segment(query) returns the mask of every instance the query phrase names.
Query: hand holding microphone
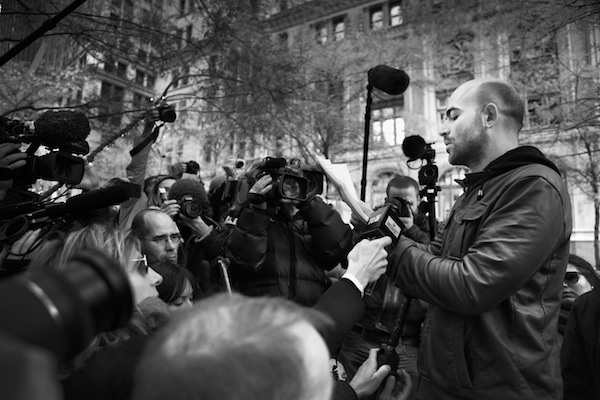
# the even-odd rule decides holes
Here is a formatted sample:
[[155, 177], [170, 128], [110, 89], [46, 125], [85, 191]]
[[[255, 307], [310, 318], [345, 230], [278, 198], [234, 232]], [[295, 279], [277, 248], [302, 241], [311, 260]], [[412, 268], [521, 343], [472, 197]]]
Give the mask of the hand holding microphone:
[[370, 282], [375, 282], [379, 277], [385, 273], [388, 264], [387, 257], [388, 253], [385, 247], [390, 245], [392, 241], [390, 237], [386, 236], [371, 240], [363, 240], [356, 244], [352, 250], [348, 253], [348, 265], [347, 272], [355, 276], [363, 286], [364, 289]]

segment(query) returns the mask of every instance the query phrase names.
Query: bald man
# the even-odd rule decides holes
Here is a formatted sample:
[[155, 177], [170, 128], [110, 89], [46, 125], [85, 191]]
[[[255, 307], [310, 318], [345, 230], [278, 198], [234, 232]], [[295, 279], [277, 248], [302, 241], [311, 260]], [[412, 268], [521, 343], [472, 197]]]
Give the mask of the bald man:
[[451, 95], [441, 132], [451, 164], [466, 166], [471, 171], [462, 182], [465, 192], [455, 203], [444, 230], [427, 246], [403, 237], [390, 256], [390, 265], [398, 264], [397, 284], [403, 292], [431, 303], [422, 331], [417, 399], [562, 399], [563, 386], [561, 381], [557, 329], [563, 279], [568, 259], [572, 222], [569, 196], [556, 166], [534, 147], [519, 145], [518, 136], [522, 126], [524, 106], [515, 89], [507, 82], [494, 79], [476, 79], [462, 85]]

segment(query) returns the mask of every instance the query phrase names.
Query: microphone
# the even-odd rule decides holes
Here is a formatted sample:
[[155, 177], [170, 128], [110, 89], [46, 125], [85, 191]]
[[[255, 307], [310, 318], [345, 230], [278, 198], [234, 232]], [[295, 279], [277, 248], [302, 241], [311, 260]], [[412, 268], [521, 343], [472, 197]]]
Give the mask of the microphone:
[[141, 189], [140, 185], [128, 184], [126, 185], [118, 185], [81, 194], [68, 199], [65, 203], [48, 205], [44, 209], [37, 211], [32, 214], [42, 214], [40, 215], [34, 215], [37, 217], [41, 215], [51, 217], [64, 215], [69, 213], [74, 214], [81, 214], [100, 209], [125, 202], [131, 197], [139, 197]]
[[368, 70], [368, 81], [371, 86], [384, 92], [391, 95], [398, 95], [403, 93], [408, 88], [410, 81], [409, 76], [403, 71], [384, 65], [379, 65]]
[[86, 140], [90, 132], [89, 119], [81, 112], [65, 110], [60, 111], [47, 111], [40, 115], [34, 122], [35, 134], [42, 144], [52, 147], [59, 147], [61, 150], [77, 154], [87, 154], [89, 151], [89, 145]]

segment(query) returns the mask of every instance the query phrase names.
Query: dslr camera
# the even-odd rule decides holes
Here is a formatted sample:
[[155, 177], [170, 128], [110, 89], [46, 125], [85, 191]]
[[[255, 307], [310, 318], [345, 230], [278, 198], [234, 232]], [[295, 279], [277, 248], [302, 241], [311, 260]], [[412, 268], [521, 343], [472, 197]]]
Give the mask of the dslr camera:
[[181, 206], [180, 213], [190, 218], [196, 218], [201, 216], [203, 209], [201, 201], [189, 195], [186, 195], [177, 203]]
[[281, 199], [285, 199], [301, 201], [307, 200], [309, 196], [309, 183], [300, 166], [300, 160], [294, 158], [288, 163], [285, 158], [275, 158], [267, 157], [253, 170], [246, 174], [249, 189], [259, 179], [263, 176], [270, 175], [273, 180], [272, 182], [273, 188], [266, 196], [266, 200], [272, 202], [276, 202]]
[[159, 113], [159, 119], [164, 122], [168, 122], [170, 123], [175, 121], [176, 119], [176, 112], [174, 108], [170, 105], [166, 103], [164, 103], [157, 106], [157, 109]]

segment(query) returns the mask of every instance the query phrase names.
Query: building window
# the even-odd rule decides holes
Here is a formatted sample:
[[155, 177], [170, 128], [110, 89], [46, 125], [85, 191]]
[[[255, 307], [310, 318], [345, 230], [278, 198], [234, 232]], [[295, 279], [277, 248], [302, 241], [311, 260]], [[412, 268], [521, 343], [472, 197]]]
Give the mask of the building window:
[[124, 88], [120, 86], [103, 81], [101, 88], [101, 97], [106, 105], [101, 107], [99, 119], [102, 122], [108, 122], [113, 125], [120, 125], [122, 117], [123, 108]]
[[156, 80], [155, 76], [151, 75], [148, 74], [146, 80], [146, 87], [153, 89], [155, 84]]
[[320, 23], [315, 26], [316, 43], [317, 42], [318, 44], [325, 45], [327, 42], [328, 37], [327, 27], [324, 23]]
[[381, 6], [377, 7], [375, 7], [370, 10], [370, 26], [371, 30], [377, 30], [383, 28], [383, 10]]
[[445, 122], [446, 116], [446, 111], [449, 97], [452, 91], [444, 90], [442, 91], [436, 91], [436, 107], [438, 118], [439, 127]]
[[342, 18], [338, 18], [333, 20], [334, 38], [335, 41], [340, 41], [344, 39], [345, 35], [345, 22], [343, 16]]
[[137, 93], [133, 93], [132, 104], [133, 109], [136, 110], [141, 110], [146, 105], [145, 96], [141, 94]]
[[186, 29], [186, 36], [187, 44], [191, 43], [192, 39], [193, 30], [193, 26], [192, 25], [188, 25]]
[[186, 10], [186, 0], [180, 0], [180, 4], [179, 6], [181, 15], [185, 14]]
[[402, 106], [396, 106], [392, 107], [386, 107], [379, 109], [373, 110], [372, 115], [372, 137], [374, 143], [386, 144], [391, 146], [400, 145], [404, 139], [405, 135], [405, 122], [401, 115], [403, 108]]
[[182, 48], [183, 34], [184, 34], [183, 29], [179, 28], [177, 28], [174, 35], [177, 48], [177, 49], [181, 49]]
[[113, 59], [111, 58], [107, 58], [104, 63], [104, 71], [110, 73], [114, 72], [115, 68], [115, 63]]
[[139, 70], [136, 70], [135, 84], [136, 83], [142, 85], [144, 85], [145, 78], [146, 74], [143, 72]]
[[391, 4], [390, 5], [389, 12], [390, 22], [390, 26], [398, 26], [402, 24], [403, 22], [402, 12], [401, 8], [400, 3], [393, 3]]
[[123, 78], [126, 78], [127, 72], [127, 64], [120, 62], [118, 62], [117, 65], [116, 75]]
[[281, 48], [287, 48], [288, 46], [288, 34], [287, 32], [283, 32], [278, 35], [278, 41]]

